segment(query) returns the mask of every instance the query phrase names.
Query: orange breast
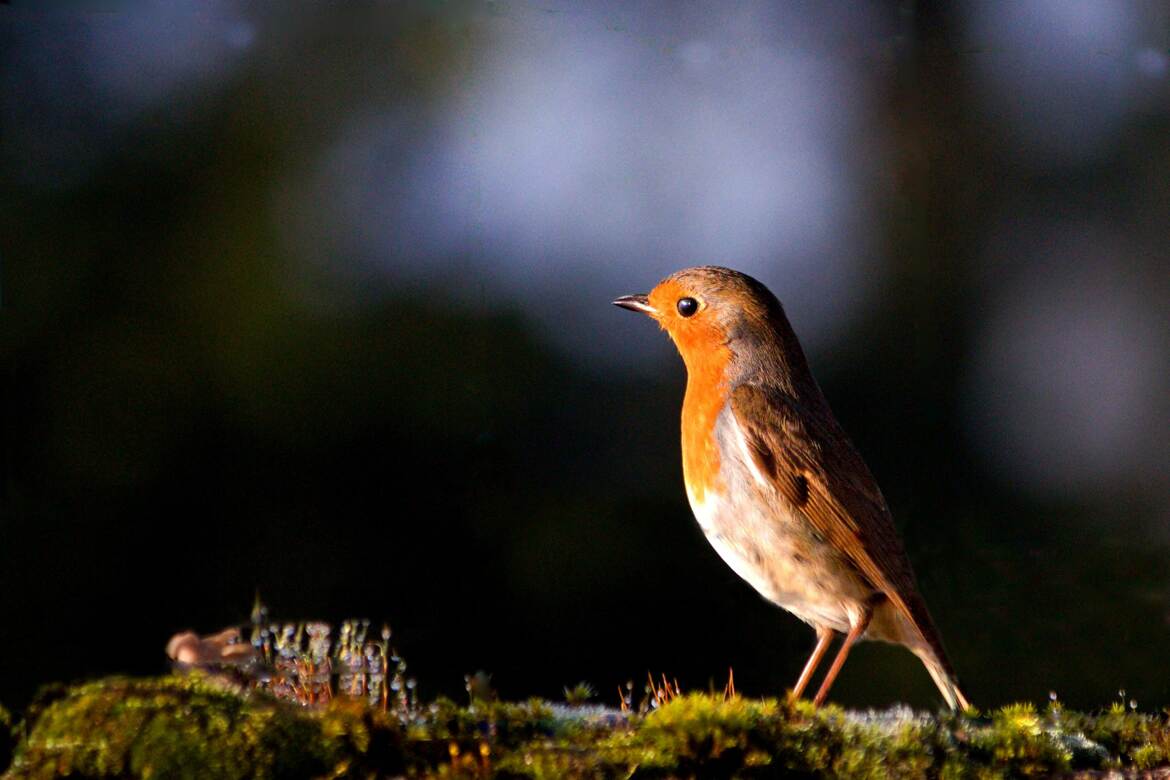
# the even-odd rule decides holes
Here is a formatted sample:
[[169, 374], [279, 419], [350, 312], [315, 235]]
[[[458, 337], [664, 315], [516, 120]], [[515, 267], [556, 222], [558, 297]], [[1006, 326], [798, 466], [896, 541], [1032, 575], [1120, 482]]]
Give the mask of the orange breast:
[[687, 368], [688, 378], [682, 413], [682, 447], [684, 478], [691, 498], [701, 504], [707, 491], [721, 489], [720, 454], [714, 435], [716, 420], [726, 401], [728, 391], [726, 372], [732, 357], [726, 338], [713, 311], [701, 309], [694, 317], [684, 318], [675, 313], [677, 300], [696, 294], [675, 279], [666, 279], [649, 293], [649, 301], [659, 314], [655, 317], [673, 340]]
[[714, 432], [715, 423], [726, 402], [728, 389], [725, 377], [725, 370], [731, 354], [725, 345], [694, 351], [686, 350], [680, 342], [680, 350], [687, 365], [688, 379], [682, 414], [682, 447], [684, 478], [688, 489], [695, 500], [702, 502], [707, 491], [723, 489], [720, 473], [720, 455]]

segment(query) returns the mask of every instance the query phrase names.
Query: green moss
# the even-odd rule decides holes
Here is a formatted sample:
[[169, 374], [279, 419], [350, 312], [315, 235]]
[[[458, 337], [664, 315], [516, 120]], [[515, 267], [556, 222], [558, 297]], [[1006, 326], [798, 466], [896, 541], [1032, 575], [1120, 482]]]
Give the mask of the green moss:
[[[274, 702], [240, 695], [228, 685], [200, 676], [172, 677], [149, 680], [110, 679], [75, 687], [59, 698], [45, 696], [34, 708], [35, 721], [27, 737], [18, 745], [12, 770], [33, 777], [52, 777], [60, 775], [158, 777], [299, 777], [323, 774], [343, 762], [354, 749], [350, 735], [360, 733], [361, 715], [329, 712], [328, 716], [311, 716]], [[344, 726], [327, 731], [322, 725], [344, 719]]]
[[1148, 769], [1170, 765], [1170, 726], [1167, 716], [1137, 713], [1118, 708], [1095, 714], [1066, 712], [1054, 706], [1041, 713], [1029, 704], [1010, 705], [987, 715], [928, 715], [901, 708], [865, 713], [772, 699], [758, 700], [695, 694], [676, 696], [648, 714], [625, 714], [597, 706], [566, 706], [537, 701], [514, 703], [480, 700], [467, 707], [442, 699], [407, 715], [383, 712], [349, 699], [310, 709], [242, 690], [202, 675], [145, 679], [112, 678], [67, 689], [48, 689], [29, 711], [8, 777], [321, 777], [401, 775], [419, 777], [711, 777], [972, 778], [1029, 777], [1082, 769]]
[[1076, 713], [1063, 713], [1061, 719], [1065, 729], [1082, 733], [1089, 740], [1098, 745], [1112, 757], [1108, 766], [1133, 766], [1145, 769], [1170, 765], [1170, 718], [1129, 711], [1119, 704], [1114, 704], [1108, 711], [1092, 716]]

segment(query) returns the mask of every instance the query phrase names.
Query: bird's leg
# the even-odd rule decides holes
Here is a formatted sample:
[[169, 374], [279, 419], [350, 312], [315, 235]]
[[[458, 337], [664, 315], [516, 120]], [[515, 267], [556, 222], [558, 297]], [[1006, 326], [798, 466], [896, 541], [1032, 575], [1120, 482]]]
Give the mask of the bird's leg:
[[817, 642], [800, 675], [792, 691], [791, 696], [793, 700], [799, 699], [830, 646], [834, 636], [832, 629], [825, 627], [816, 627]]
[[833, 683], [844, 663], [852, 646], [864, 633], [872, 616], [872, 609], [863, 613], [859, 621], [851, 627], [842, 644], [834, 661], [823, 680], [820, 688], [813, 701], [814, 705], [819, 706], [824, 702]]

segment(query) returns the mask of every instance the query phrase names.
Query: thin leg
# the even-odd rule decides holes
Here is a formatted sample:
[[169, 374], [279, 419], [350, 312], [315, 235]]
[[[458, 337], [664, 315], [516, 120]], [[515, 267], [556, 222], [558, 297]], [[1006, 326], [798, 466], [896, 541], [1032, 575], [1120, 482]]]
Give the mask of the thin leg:
[[799, 699], [830, 646], [835, 633], [830, 629], [825, 627], [816, 628], [817, 636], [817, 642], [801, 673], [799, 678], [792, 691], [792, 699]]
[[858, 622], [850, 628], [834, 661], [822, 682], [821, 686], [813, 701], [814, 705], [819, 706], [824, 702], [833, 683], [844, 663], [853, 644], [864, 634], [872, 615], [872, 611], [867, 611]]

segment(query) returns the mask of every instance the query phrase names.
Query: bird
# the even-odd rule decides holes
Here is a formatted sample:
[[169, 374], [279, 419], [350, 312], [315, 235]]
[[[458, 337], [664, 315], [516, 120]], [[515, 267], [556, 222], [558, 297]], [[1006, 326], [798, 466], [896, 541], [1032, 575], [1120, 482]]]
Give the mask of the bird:
[[790, 694], [799, 700], [838, 634], [845, 637], [812, 702], [822, 706], [853, 645], [862, 638], [904, 645], [920, 659], [952, 711], [969, 707], [916, 581], [887, 504], [870, 470], [835, 418], [778, 299], [766, 286], [746, 274], [716, 265], [682, 269], [660, 281], [649, 293], [620, 296], [612, 304], [650, 316], [672, 339], [686, 367], [687, 381], [681, 416], [682, 465], [688, 502], [704, 536], [730, 568], [764, 597], [814, 628], [817, 641]]

